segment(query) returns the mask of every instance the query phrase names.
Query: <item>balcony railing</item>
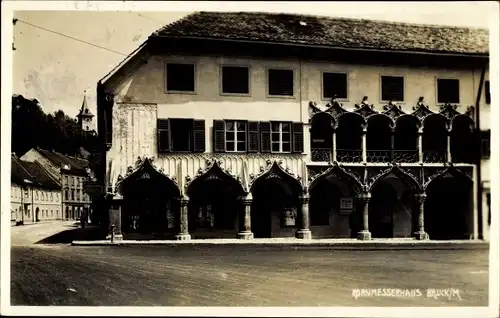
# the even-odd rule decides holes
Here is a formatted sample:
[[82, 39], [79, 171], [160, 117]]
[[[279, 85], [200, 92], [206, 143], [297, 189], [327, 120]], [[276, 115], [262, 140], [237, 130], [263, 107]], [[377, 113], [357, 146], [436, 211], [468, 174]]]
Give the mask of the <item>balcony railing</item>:
[[398, 163], [411, 163], [418, 162], [418, 151], [416, 150], [394, 150], [393, 153], [393, 161], [397, 162]]
[[367, 162], [376, 163], [385, 163], [390, 162], [391, 158], [391, 151], [389, 150], [367, 150], [367, 159], [366, 157]]
[[423, 161], [426, 163], [442, 163], [446, 162], [446, 152], [444, 151], [424, 151], [423, 154]]
[[343, 162], [350, 163], [361, 162], [362, 160], [362, 151], [360, 150], [351, 150], [337, 149], [336, 154], [336, 158], [338, 162]]
[[311, 151], [311, 161], [316, 162], [328, 162], [332, 161], [332, 149], [330, 148], [312, 148]]

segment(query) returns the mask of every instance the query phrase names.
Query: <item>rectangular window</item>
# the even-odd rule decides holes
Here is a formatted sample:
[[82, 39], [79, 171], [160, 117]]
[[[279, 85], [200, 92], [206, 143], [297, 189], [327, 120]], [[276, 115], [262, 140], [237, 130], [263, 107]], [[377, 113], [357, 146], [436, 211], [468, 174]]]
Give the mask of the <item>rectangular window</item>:
[[485, 102], [486, 104], [490, 104], [491, 103], [490, 86], [490, 81], [488, 80], [486, 81], [485, 82]]
[[227, 152], [241, 152], [246, 151], [246, 121], [225, 121], [225, 140], [226, 148], [225, 146]]
[[167, 63], [166, 68], [166, 80], [167, 92], [195, 92], [195, 68], [194, 64]]
[[249, 94], [249, 68], [240, 66], [222, 66], [222, 93], [239, 94]]
[[158, 153], [175, 152], [205, 152], [205, 120], [185, 119], [175, 119], [172, 118], [168, 119], [157, 119], [158, 145]]
[[481, 131], [480, 133], [481, 149], [481, 158], [484, 159], [488, 159], [490, 158], [491, 148], [491, 133], [490, 129], [485, 131]]
[[334, 97], [341, 99], [347, 99], [347, 74], [343, 73], [328, 73], [324, 72], [323, 75], [323, 99], [330, 99]]
[[38, 189], [35, 193], [35, 199], [38, 200], [39, 198], [39, 193]]
[[400, 101], [400, 102], [404, 101], [404, 78], [399, 76], [381, 76], [381, 91], [382, 101]]
[[27, 189], [25, 191], [25, 198], [28, 198], [29, 197], [29, 193]]
[[271, 96], [293, 96], [294, 92], [294, 74], [293, 70], [273, 69], [268, 69], [268, 94]]
[[459, 79], [437, 79], [437, 96], [438, 94], [437, 103], [460, 103], [459, 94]]
[[64, 177], [65, 185], [68, 185], [68, 176], [66, 176]]
[[271, 152], [291, 152], [291, 123], [285, 122], [271, 122]]

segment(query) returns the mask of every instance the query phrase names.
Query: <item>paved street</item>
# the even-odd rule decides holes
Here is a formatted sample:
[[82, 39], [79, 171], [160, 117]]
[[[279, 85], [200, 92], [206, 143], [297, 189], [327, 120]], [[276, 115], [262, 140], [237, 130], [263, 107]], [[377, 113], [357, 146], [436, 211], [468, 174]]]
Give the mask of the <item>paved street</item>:
[[[12, 247], [11, 287], [12, 305], [59, 305], [102, 306], [117, 305], [142, 306], [386, 306], [486, 306], [488, 285], [488, 252], [486, 248], [475, 250], [335, 250], [319, 247], [275, 247], [240, 245], [204, 246], [190, 245], [81, 247], [64, 244], [37, 244]], [[383, 288], [420, 289], [421, 297], [388, 297], [380, 296], [352, 297], [354, 288]], [[458, 292], [435, 299], [426, 297], [427, 288], [456, 288]]]

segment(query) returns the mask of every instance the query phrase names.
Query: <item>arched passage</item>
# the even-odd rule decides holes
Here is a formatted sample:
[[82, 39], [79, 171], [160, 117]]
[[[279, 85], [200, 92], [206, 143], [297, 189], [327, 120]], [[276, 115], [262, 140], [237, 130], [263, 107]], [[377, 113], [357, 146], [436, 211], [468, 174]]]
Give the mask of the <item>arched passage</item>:
[[298, 208], [299, 200], [299, 196], [302, 190], [300, 182], [287, 173], [275, 162], [269, 169], [255, 180], [250, 189], [253, 199], [251, 210], [251, 218], [252, 230], [254, 237], [259, 238], [286, 236], [294, 236], [299, 222]]
[[357, 196], [361, 191], [361, 183], [338, 166], [335, 166], [327, 171], [312, 182], [309, 189], [310, 197], [309, 207], [311, 230], [315, 238], [339, 238], [356, 237], [356, 233], [361, 229], [361, 219], [358, 214], [357, 203]]
[[165, 234], [173, 231], [175, 227], [174, 214], [177, 210], [178, 200], [180, 192], [176, 184], [170, 179], [156, 170], [152, 165], [149, 159], [146, 158], [139, 166], [136, 171], [131, 174], [124, 179], [117, 185], [119, 193], [123, 194], [122, 221], [122, 232], [125, 237], [134, 233], [149, 235], [154, 234]]
[[434, 240], [459, 239], [469, 239], [473, 232], [473, 181], [468, 177], [455, 169], [451, 169], [429, 182], [426, 191], [427, 196], [424, 206], [425, 231], [429, 234], [430, 239]]
[[206, 172], [199, 176], [190, 183], [187, 190], [187, 194], [190, 199], [190, 205], [188, 210], [189, 228], [189, 232], [193, 238], [216, 238], [229, 237], [233, 238], [238, 229], [238, 212], [242, 207], [238, 198], [245, 195], [245, 191], [240, 183], [221, 169], [218, 163], [215, 161]]
[[37, 223], [40, 219], [39, 216], [40, 216], [39, 214], [40, 210], [38, 206], [35, 211], [35, 220]]
[[441, 163], [446, 161], [447, 143], [447, 134], [448, 136], [447, 125], [448, 125], [446, 117], [442, 115], [438, 114], [432, 114], [427, 116], [424, 120], [423, 125], [423, 150], [424, 162], [433, 163]]
[[333, 129], [334, 119], [330, 114], [326, 113], [317, 113], [312, 117], [310, 135], [311, 133], [311, 160], [317, 162], [327, 162], [331, 161], [331, 157], [333, 145]]
[[393, 160], [399, 163], [403, 162], [407, 163], [412, 162], [418, 162], [418, 129], [420, 125], [420, 121], [416, 116], [408, 115], [404, 115], [399, 117], [396, 121], [394, 136], [394, 141]]
[[452, 162], [461, 163], [474, 163], [474, 157], [476, 153], [475, 149], [474, 136], [474, 122], [469, 116], [465, 115], [459, 115], [454, 117], [452, 121], [452, 127], [450, 139], [451, 147]]
[[337, 161], [342, 162], [361, 162], [362, 158], [362, 141], [363, 127], [365, 124], [365, 119], [360, 115], [356, 113], [350, 113], [346, 112], [339, 116], [338, 121], [338, 125], [336, 129], [336, 133]]
[[367, 125], [367, 162], [389, 162], [391, 159], [392, 139], [392, 133], [393, 121], [389, 116], [382, 114], [368, 116]]
[[421, 187], [416, 180], [399, 168], [393, 168], [379, 177], [371, 186], [371, 199], [369, 203], [369, 229], [373, 238], [390, 238], [411, 237], [414, 222], [417, 214], [412, 212], [417, 210], [415, 195], [421, 192]]

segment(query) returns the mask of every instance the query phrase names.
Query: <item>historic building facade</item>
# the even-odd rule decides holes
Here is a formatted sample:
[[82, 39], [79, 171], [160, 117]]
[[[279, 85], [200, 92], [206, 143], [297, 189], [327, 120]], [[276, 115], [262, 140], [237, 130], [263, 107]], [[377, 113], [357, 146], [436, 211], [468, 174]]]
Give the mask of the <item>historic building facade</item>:
[[71, 219], [78, 220], [83, 212], [90, 216], [92, 202], [90, 196], [84, 192], [84, 182], [88, 179], [90, 174], [88, 161], [84, 159], [65, 155], [57, 152], [37, 148], [33, 148], [23, 155], [21, 159], [32, 162], [38, 161], [59, 184], [61, 195], [61, 199], [59, 203], [61, 211], [61, 217], [67, 220]]
[[[489, 140], [483, 132], [489, 129], [488, 32], [484, 30], [467, 30], [369, 21], [255, 13], [196, 13], [158, 31], [116, 68], [98, 83], [98, 130], [103, 149], [99, 174], [110, 202], [109, 217], [118, 238], [169, 237], [176, 239], [234, 237], [357, 238], [361, 239], [406, 237], [420, 239], [453, 239], [488, 238], [488, 207], [483, 202], [485, 180], [490, 180], [486, 165]], [[385, 34], [384, 41], [372, 34], [375, 29]], [[426, 40], [431, 36], [437, 39], [432, 45]]]
[[62, 218], [61, 209], [61, 186], [56, 180], [52, 178], [39, 162], [29, 162], [21, 160], [12, 154], [11, 161], [11, 222], [15, 222], [21, 224], [36, 222], [47, 220], [57, 220]]

